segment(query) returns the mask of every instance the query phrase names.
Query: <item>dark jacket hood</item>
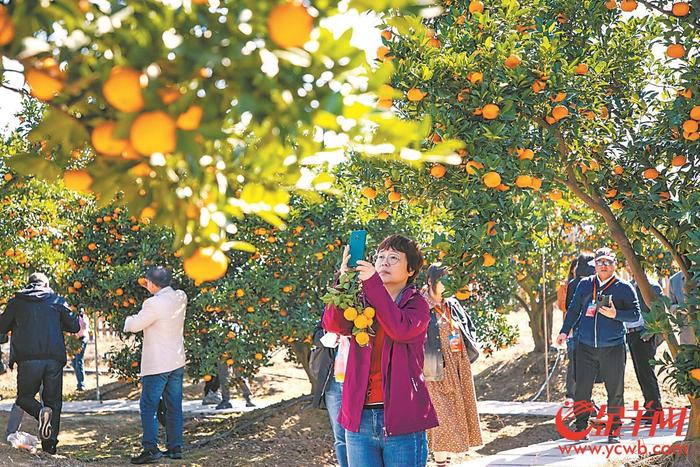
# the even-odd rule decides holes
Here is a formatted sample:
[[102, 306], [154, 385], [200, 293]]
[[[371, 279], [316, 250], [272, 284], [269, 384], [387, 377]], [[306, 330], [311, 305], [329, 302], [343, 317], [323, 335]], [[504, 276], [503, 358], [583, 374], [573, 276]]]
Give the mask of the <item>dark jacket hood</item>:
[[54, 295], [54, 291], [50, 287], [43, 284], [34, 283], [27, 286], [27, 287], [21, 290], [16, 293], [16, 298], [23, 299], [29, 301], [43, 301]]

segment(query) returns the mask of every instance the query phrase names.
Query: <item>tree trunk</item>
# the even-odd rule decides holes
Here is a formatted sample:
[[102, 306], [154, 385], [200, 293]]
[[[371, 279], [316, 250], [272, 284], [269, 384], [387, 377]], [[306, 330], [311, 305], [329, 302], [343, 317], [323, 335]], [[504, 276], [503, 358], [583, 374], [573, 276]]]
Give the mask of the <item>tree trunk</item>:
[[295, 357], [298, 363], [300, 363], [305, 371], [310, 382], [314, 385], [314, 379], [310, 369], [309, 363], [309, 359], [311, 350], [311, 346], [308, 344], [300, 341], [296, 341], [290, 345], [290, 349]]
[[529, 325], [532, 332], [535, 347], [533, 351], [539, 353], [544, 352], [544, 349], [549, 347], [551, 343], [552, 327], [553, 305], [548, 299], [547, 308], [547, 330], [544, 329], [544, 307], [542, 301], [538, 300], [530, 305], [528, 312], [530, 320]]

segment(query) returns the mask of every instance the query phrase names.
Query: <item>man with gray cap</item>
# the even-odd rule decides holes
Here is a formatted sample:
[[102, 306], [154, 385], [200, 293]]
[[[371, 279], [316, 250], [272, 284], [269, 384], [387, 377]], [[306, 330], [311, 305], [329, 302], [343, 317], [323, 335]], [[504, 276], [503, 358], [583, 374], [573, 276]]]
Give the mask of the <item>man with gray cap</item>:
[[[71, 310], [64, 298], [57, 295], [49, 286], [49, 280], [44, 273], [34, 273], [30, 275], [28, 285], [17, 293], [8, 303], [5, 311], [0, 317], [0, 333], [12, 332], [11, 353], [18, 366], [16, 404], [39, 421], [39, 432], [43, 450], [51, 454], [55, 454], [60, 423], [60, 415], [62, 407], [62, 384], [63, 368], [66, 363], [66, 353], [63, 332], [77, 333], [80, 329], [78, 318]], [[41, 403], [35, 399], [42, 384]]]
[[[171, 286], [171, 272], [160, 265], [149, 269], [146, 274], [144, 286], [153, 296], [145, 300], [139, 314], [125, 318], [124, 332], [143, 332], [143, 339], [140, 372], [142, 387], [140, 402], [140, 411], [143, 434], [142, 441], [143, 453], [130, 459], [132, 464], [143, 464], [157, 462], [164, 455], [172, 459], [181, 459], [183, 438], [182, 389], [185, 363], [184, 334], [184, 324], [187, 301], [187, 295], [181, 290], [174, 290]], [[166, 450], [163, 454], [158, 448], [158, 432], [157, 409], [162, 396], [166, 407]]]
[[640, 306], [633, 285], [615, 276], [616, 259], [610, 248], [599, 248], [594, 256], [596, 274], [582, 279], [577, 286], [557, 340], [557, 345], [563, 345], [570, 330], [578, 323], [578, 330], [576, 349], [576, 370], [575, 407], [585, 406], [585, 410], [576, 410], [576, 431], [585, 432], [593, 408], [590, 402], [596, 375], [604, 382], [608, 396], [607, 413], [612, 417], [611, 430], [608, 436], [608, 443], [619, 443], [620, 415], [624, 408], [624, 378], [626, 358], [625, 336], [626, 336], [625, 322], [636, 322], [640, 317]]

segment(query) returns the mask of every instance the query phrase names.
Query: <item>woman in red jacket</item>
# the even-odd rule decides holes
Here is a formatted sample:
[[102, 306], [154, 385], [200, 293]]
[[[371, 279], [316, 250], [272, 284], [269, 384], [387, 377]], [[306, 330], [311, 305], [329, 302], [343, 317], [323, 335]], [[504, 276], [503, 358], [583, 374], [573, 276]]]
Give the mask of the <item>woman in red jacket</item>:
[[[413, 284], [424, 262], [418, 243], [400, 235], [392, 235], [383, 240], [378, 248], [374, 264], [359, 260], [357, 268], [364, 298], [375, 310], [374, 335], [366, 346], [361, 347], [352, 338], [345, 378], [341, 408], [338, 420], [345, 429], [348, 460], [350, 466], [424, 466], [427, 461], [427, 429], [437, 426], [437, 417], [429, 397], [422, 373], [424, 354], [423, 346], [430, 318], [429, 305]], [[329, 304], [324, 312], [323, 325], [327, 331], [350, 336], [353, 324], [343, 317], [343, 311]], [[349, 254], [346, 246], [340, 273], [347, 273]]]

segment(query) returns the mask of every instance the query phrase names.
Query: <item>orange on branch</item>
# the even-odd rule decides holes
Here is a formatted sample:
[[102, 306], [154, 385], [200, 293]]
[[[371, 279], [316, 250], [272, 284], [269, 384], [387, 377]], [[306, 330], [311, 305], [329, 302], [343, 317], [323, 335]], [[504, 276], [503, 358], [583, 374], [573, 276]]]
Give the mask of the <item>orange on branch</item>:
[[683, 17], [688, 15], [690, 10], [690, 5], [686, 2], [677, 2], [672, 5], [672, 14], [678, 17]]
[[526, 149], [528, 148], [524, 149], [518, 149], [517, 154], [518, 152], [518, 159], [523, 160], [532, 160], [534, 157], [534, 151], [531, 149]]
[[175, 150], [177, 139], [176, 125], [174, 120], [166, 113], [162, 111], [153, 111], [140, 114], [133, 122], [130, 131], [130, 142], [134, 149], [141, 154], [149, 156], [154, 153], [169, 153]]
[[11, 17], [4, 6], [0, 5], [0, 46], [4, 46], [10, 44], [14, 38], [15, 32], [15, 27]]
[[383, 220], [387, 219], [389, 217], [389, 213], [385, 210], [382, 210], [378, 212], [377, 217], [378, 219]]
[[485, 185], [490, 188], [494, 188], [498, 187], [501, 183], [501, 178], [500, 174], [494, 171], [490, 171], [483, 176], [482, 180]]
[[395, 191], [391, 191], [393, 192], [389, 193], [388, 198], [390, 202], [397, 202], [401, 201], [402, 197], [403, 196], [399, 193]]
[[375, 314], [376, 313], [374, 308], [370, 306], [368, 306], [363, 310], [362, 314], [369, 319], [370, 319], [374, 318]]
[[353, 307], [349, 307], [344, 310], [343, 315], [346, 320], [350, 321], [354, 321], [355, 319], [358, 315], [358, 310]]
[[678, 59], [684, 57], [686, 52], [685, 47], [681, 44], [670, 44], [666, 50], [666, 55], [671, 58]]
[[482, 109], [482, 114], [483, 118], [489, 120], [493, 120], [497, 118], [499, 114], [500, 108], [495, 104], [486, 104]]
[[475, 85], [479, 83], [483, 82], [483, 74], [480, 72], [473, 72], [468, 75], [468, 80], [469, 80], [471, 84]]
[[361, 194], [365, 197], [371, 200], [376, 198], [377, 194], [377, 192], [374, 188], [370, 187], [366, 187], [362, 190]]
[[64, 86], [63, 81], [60, 80], [46, 72], [31, 68], [26, 71], [25, 77], [27, 85], [30, 87], [30, 93], [39, 100], [47, 102], [51, 100], [60, 93]]
[[511, 69], [515, 69], [516, 68], [520, 65], [521, 61], [521, 60], [519, 56], [515, 54], [511, 54], [504, 62], [505, 66]]
[[446, 173], [446, 167], [440, 164], [437, 164], [431, 168], [430, 172], [431, 176], [432, 176], [439, 179], [444, 177]]
[[550, 200], [555, 201], [561, 200], [563, 195], [561, 191], [557, 189], [552, 189], [554, 190], [551, 190], [548, 196]]
[[649, 168], [645, 170], [644, 170], [642, 174], [642, 175], [645, 179], [654, 180], [659, 177], [659, 173], [657, 169], [653, 168]]
[[92, 176], [85, 170], [69, 170], [64, 173], [63, 178], [64, 184], [66, 188], [70, 190], [86, 192], [90, 190], [93, 180]]
[[141, 73], [133, 68], [117, 66], [111, 69], [109, 76], [101, 88], [106, 101], [113, 107], [122, 112], [130, 113], [140, 111], [144, 106], [144, 102], [141, 84]]
[[367, 332], [361, 331], [355, 335], [355, 339], [357, 343], [361, 346], [366, 346], [369, 342], [369, 335]]
[[576, 66], [575, 70], [575, 74], [580, 75], [585, 75], [588, 73], [589, 69], [588, 65], [585, 63], [581, 63]]
[[675, 155], [672, 159], [671, 164], [676, 167], [680, 167], [686, 164], [687, 160], [685, 156], [678, 154], [680, 155]]
[[686, 133], [690, 133], [697, 132], [699, 127], [699, 125], [698, 121], [691, 119], [689, 119], [684, 122], [682, 126], [684, 132]]
[[634, 11], [637, 7], [639, 3], [635, 0], [622, 0], [620, 4], [620, 7], [622, 11], [626, 12], [630, 12]]
[[690, 118], [697, 121], [700, 121], [700, 105], [697, 105], [692, 108], [689, 114]]
[[562, 105], [557, 105], [559, 106], [555, 106], [552, 110], [552, 116], [558, 121], [562, 119], [567, 117], [569, 114], [568, 108]]
[[198, 105], [191, 105], [185, 112], [179, 115], [176, 121], [176, 126], [181, 129], [186, 130], [194, 130], [198, 128], [201, 122], [203, 114], [203, 108]]
[[483, 13], [484, 9], [484, 4], [480, 1], [482, 0], [471, 0], [469, 4], [468, 9], [469, 13]]
[[282, 48], [301, 48], [305, 43], [309, 41], [313, 25], [313, 18], [305, 7], [301, 2], [291, 1], [286, 1], [273, 8], [268, 17], [267, 25], [270, 38], [276, 45]]
[[407, 97], [409, 101], [416, 102], [421, 101], [427, 94], [417, 88], [411, 88], [407, 93]]
[[520, 175], [516, 178], [515, 182], [516, 186], [520, 188], [525, 188], [530, 187], [532, 181], [532, 177], [527, 175]]
[[215, 280], [223, 277], [227, 270], [229, 259], [221, 250], [213, 247], [200, 247], [188, 258], [184, 260], [183, 267], [186, 274], [192, 279], [197, 282], [202, 282]]
[[91, 143], [96, 152], [108, 156], [119, 156], [127, 149], [128, 141], [127, 139], [119, 139], [114, 137], [114, 132], [117, 125], [113, 122], [105, 122], [96, 126], [91, 133]]
[[483, 264], [486, 268], [487, 267], [493, 266], [496, 262], [495, 258], [489, 253], [487, 252], [483, 254]]

